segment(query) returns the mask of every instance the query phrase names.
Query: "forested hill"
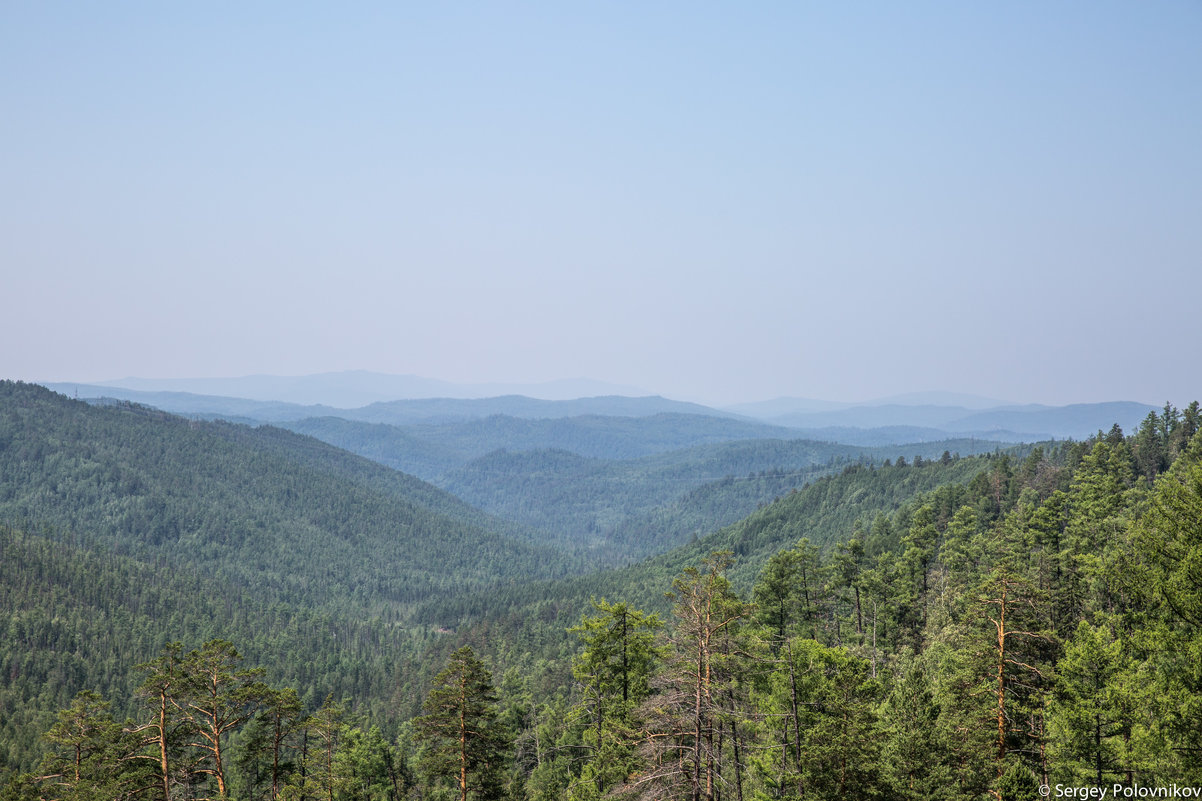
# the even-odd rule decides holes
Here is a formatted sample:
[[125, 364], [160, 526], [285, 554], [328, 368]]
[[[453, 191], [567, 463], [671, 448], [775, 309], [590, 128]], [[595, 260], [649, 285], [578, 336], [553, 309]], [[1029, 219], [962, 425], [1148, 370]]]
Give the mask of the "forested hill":
[[937, 459], [950, 448], [964, 447], [966, 456], [976, 447], [992, 451], [998, 443], [960, 441], [872, 450], [843, 445], [803, 440], [754, 439], [710, 444], [627, 460], [600, 460], [560, 451], [494, 452], [440, 478], [439, 485], [488, 512], [556, 533], [556, 541], [591, 544], [599, 559], [607, 550], [613, 554], [605, 566], [624, 564], [663, 552], [745, 517], [759, 507], [851, 464], [882, 463], [905, 454], [912, 459]]
[[390, 604], [404, 609], [445, 588], [485, 587], [513, 578], [564, 575], [571, 569], [557, 553], [485, 529], [486, 517], [429, 485], [311, 439], [277, 429], [189, 421], [137, 406], [93, 407], [33, 385], [0, 382], [0, 523], [126, 554], [148, 562], [196, 568], [289, 602], [360, 609]]

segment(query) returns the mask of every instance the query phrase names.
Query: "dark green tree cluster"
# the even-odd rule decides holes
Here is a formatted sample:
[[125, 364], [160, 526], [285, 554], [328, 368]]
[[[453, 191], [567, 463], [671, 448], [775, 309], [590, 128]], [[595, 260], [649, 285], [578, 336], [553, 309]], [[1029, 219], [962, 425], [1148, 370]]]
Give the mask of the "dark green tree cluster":
[[155, 796], [166, 799], [199, 795], [227, 798], [230, 794], [228, 745], [231, 733], [249, 720], [260, 705], [266, 704], [272, 691], [260, 680], [262, 670], [241, 668], [241, 657], [229, 641], [213, 640], [186, 654], [178, 643], [168, 644], [159, 657], [138, 667], [144, 678], [138, 690], [140, 715], [119, 725], [109, 712], [109, 703], [90, 690], [80, 693], [45, 736], [53, 747], [36, 772], [21, 780], [28, 786], [61, 798], [129, 798]]
[[468, 648], [459, 649], [436, 679], [425, 703], [425, 713], [390, 743], [376, 726], [364, 727], [351, 724], [345, 705], [328, 696], [321, 706], [307, 714], [294, 688], [275, 689], [262, 681], [262, 669], [242, 667], [240, 654], [229, 641], [213, 640], [186, 654], [178, 643], [169, 643], [157, 658], [140, 666], [137, 715], [118, 723], [108, 702], [92, 691], [81, 692], [44, 735], [50, 750], [35, 770], [10, 780], [3, 797], [75, 801], [107, 799], [324, 799], [328, 801], [395, 801], [408, 797], [441, 798], [440, 788], [454, 786], [461, 801], [503, 797], [510, 738], [499, 718], [490, 673]]
[[[1019, 464], [1004, 458], [966, 485], [948, 485], [920, 496], [895, 513], [853, 527], [847, 540], [823, 552], [804, 539], [768, 560], [746, 604], [726, 581], [730, 553], [715, 553], [674, 581], [672, 617], [662, 638], [646, 641], [641, 703], [627, 707], [613, 685], [591, 679], [599, 643], [617, 647], [616, 610], [633, 614], [625, 605], [604, 604], [576, 630], [585, 647], [575, 664], [581, 690], [540, 736], [556, 744], [527, 781], [528, 798], [761, 799], [893, 798], [1012, 799], [1036, 797], [1038, 786], [1197, 786], [1202, 778], [1202, 434], [1171, 427], [1171, 462], [1151, 480], [1141, 474], [1133, 440], [1114, 432], [1049, 453], [1037, 449]], [[619, 748], [597, 748], [605, 732], [615, 732]], [[623, 712], [607, 722], [606, 706]], [[1189, 427], [1194, 407], [1177, 424]]]

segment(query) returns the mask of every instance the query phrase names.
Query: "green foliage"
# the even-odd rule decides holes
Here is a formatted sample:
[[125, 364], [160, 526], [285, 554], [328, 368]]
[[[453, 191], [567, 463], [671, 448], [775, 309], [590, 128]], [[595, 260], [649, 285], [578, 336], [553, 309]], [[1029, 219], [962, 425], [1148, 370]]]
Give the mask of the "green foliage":
[[763, 742], [773, 747], [762, 750], [755, 760], [756, 772], [769, 797], [877, 798], [882, 789], [879, 721], [875, 710], [881, 694], [881, 684], [870, 678], [869, 664], [842, 649], [826, 648], [810, 638], [794, 637], [785, 642], [753, 697], [756, 709], [762, 711]]
[[623, 705], [636, 704], [648, 693], [648, 678], [659, 655], [653, 641], [653, 634], [661, 625], [657, 616], [648, 615], [621, 602], [610, 604], [603, 599], [592, 603], [599, 615], [585, 618], [578, 627], [571, 629], [580, 639], [585, 648], [573, 664], [573, 675], [591, 689], [593, 695], [599, 699], [620, 695]]
[[[1171, 469], [1156, 481], [1146, 515], [1134, 526], [1134, 542], [1145, 566], [1150, 587], [1144, 592], [1160, 625], [1148, 628], [1155, 634], [1144, 639], [1144, 657], [1157, 663], [1155, 686], [1160, 698], [1167, 701], [1162, 708], [1163, 736], [1176, 754], [1191, 755], [1202, 753], [1202, 434], [1197, 432]], [[1180, 777], [1184, 781], [1202, 781], [1202, 760], [1186, 757], [1177, 763], [1161, 760], [1160, 773], [1167, 777]]]
[[282, 790], [287, 777], [298, 768], [295, 756], [297, 739], [303, 727], [303, 709], [296, 690], [289, 687], [279, 690], [268, 689], [262, 698], [258, 713], [248, 725], [236, 758], [235, 766], [242, 779], [238, 795], [245, 798], [276, 798]]
[[[730, 552], [714, 552], [699, 565], [687, 567], [672, 581], [673, 625], [669, 633], [664, 671], [657, 677], [656, 692], [640, 710], [644, 731], [640, 745], [641, 767], [626, 781], [629, 787], [644, 785], [663, 794], [711, 798], [720, 783], [741, 788], [745, 767], [738, 716], [744, 698], [739, 686], [740, 654], [745, 650], [744, 625], [750, 617], [752, 608], [737, 597], [725, 575], [731, 563]], [[730, 747], [724, 747], [729, 734]]]
[[[650, 682], [664, 654], [655, 634], [662, 628], [657, 616], [648, 615], [625, 604], [593, 600], [590, 614], [571, 630], [584, 648], [573, 659], [574, 702], [557, 699], [538, 705], [529, 694], [523, 694], [520, 701], [521, 712], [509, 716], [510, 720], [525, 719], [526, 736], [519, 735], [515, 768], [524, 776], [523, 786], [528, 799], [600, 799], [633, 772], [638, 764], [636, 710], [651, 691]], [[506, 685], [516, 681], [516, 676], [507, 673]]]
[[435, 677], [433, 686], [423, 705], [424, 714], [415, 721], [418, 743], [424, 747], [420, 759], [422, 770], [432, 784], [454, 787], [461, 801], [469, 799], [496, 799], [502, 796], [503, 764], [510, 746], [507, 734], [498, 723], [497, 698], [490, 673], [470, 648], [466, 646], [454, 652], [445, 668]]
[[[1115, 429], [1085, 442], [960, 459], [908, 453], [892, 467], [854, 464], [762, 505], [745, 518], [634, 565], [562, 578], [582, 565], [485, 530], [486, 521], [434, 489], [284, 431], [185, 422], [133, 407], [91, 408], [20, 385], [3, 384], [0, 396], [0, 599], [8, 616], [0, 631], [0, 756], [10, 770], [3, 797], [111, 798], [384, 799], [817, 798], [1028, 799], [1040, 784], [1202, 784], [1202, 446], [1197, 406], [1152, 415], [1132, 438]], [[692, 502], [743, 503], [715, 484], [675, 496]], [[738, 443], [701, 451], [735, 455]], [[274, 552], [296, 543], [304, 557]]]
[[1132, 737], [1138, 737], [1134, 716], [1138, 705], [1137, 666], [1132, 658], [1129, 641], [1117, 637], [1109, 625], [1094, 626], [1082, 620], [1057, 667], [1056, 691], [1049, 713], [1049, 725], [1053, 746], [1052, 760], [1059, 780], [1075, 786], [1102, 786], [1130, 780], [1135, 771]]
[[148, 762], [131, 758], [140, 750], [142, 738], [128, 726], [121, 726], [109, 713], [109, 703], [94, 692], [84, 690], [74, 699], [69, 707], [60, 711], [56, 722], [44, 735], [52, 748], [35, 772], [37, 784], [65, 801], [87, 801], [131, 797], [154, 785], [154, 777]]

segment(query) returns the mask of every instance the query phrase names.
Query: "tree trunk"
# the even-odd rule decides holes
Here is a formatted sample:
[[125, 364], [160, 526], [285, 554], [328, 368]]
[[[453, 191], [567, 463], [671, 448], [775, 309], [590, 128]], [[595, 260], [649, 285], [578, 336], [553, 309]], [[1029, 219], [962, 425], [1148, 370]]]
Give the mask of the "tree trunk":
[[168, 753], [166, 740], [168, 705], [167, 689], [163, 688], [159, 694], [160, 698], [159, 719], [158, 729], [159, 735], [158, 740], [160, 748], [160, 766], [164, 801], [170, 801], [170, 775]]
[[461, 792], [461, 801], [467, 801], [468, 792], [467, 771], [468, 764], [467, 745], [467, 738], [468, 728], [466, 718], [466, 686], [464, 692], [462, 702], [460, 706], [460, 768], [458, 780]]
[[1006, 731], [1005, 718], [1005, 681], [1004, 668], [1005, 664], [1006, 634], [1005, 624], [1006, 606], [1006, 588], [1003, 583], [999, 605], [999, 617], [996, 622], [998, 641], [997, 676], [997, 741], [998, 779], [1002, 776], [1006, 751], [1005, 735]]

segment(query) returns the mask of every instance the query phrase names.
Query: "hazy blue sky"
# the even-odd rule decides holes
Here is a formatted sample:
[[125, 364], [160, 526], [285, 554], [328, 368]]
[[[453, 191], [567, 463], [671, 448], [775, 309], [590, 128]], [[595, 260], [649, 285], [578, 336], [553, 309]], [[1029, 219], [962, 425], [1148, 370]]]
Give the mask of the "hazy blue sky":
[[473, 382], [592, 377], [684, 399], [723, 403], [784, 395], [853, 400], [931, 388], [1050, 403], [1121, 399], [1183, 403], [1202, 396], [1202, 2], [955, 2], [939, 3], [18, 3], [0, 5], [0, 254], [5, 312], [0, 316], [0, 377], [40, 380], [288, 374], [361, 369]]

